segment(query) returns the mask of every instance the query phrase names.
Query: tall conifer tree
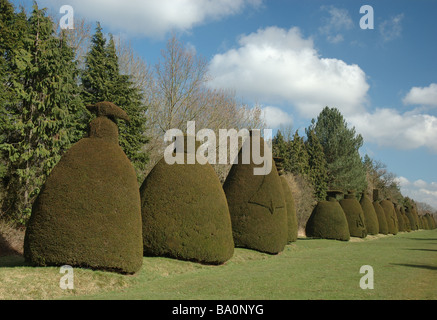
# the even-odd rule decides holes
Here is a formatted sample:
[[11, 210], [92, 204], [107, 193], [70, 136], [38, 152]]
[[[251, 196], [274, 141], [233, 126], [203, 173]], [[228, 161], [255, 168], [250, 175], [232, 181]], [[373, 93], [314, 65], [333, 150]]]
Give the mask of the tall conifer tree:
[[98, 24], [92, 40], [91, 48], [86, 57], [85, 65], [85, 69], [82, 76], [83, 98], [86, 103], [92, 104], [103, 101], [109, 101], [117, 105], [125, 111], [131, 119], [129, 124], [119, 123], [119, 138], [120, 144], [124, 151], [135, 167], [139, 181], [142, 181], [143, 175], [143, 170], [148, 161], [148, 156], [144, 149], [145, 144], [149, 141], [145, 134], [146, 128], [146, 116], [147, 106], [143, 103], [144, 100], [141, 91], [133, 85], [129, 75], [121, 74], [118, 61], [115, 44], [112, 35], [107, 42], [100, 25]]
[[32, 203], [45, 179], [62, 155], [80, 136], [79, 127], [81, 110], [81, 103], [77, 81], [78, 72], [74, 60], [74, 53], [61, 38], [55, 36], [54, 24], [46, 15], [45, 10], [40, 10], [35, 2], [31, 16], [27, 19], [23, 11], [15, 16], [12, 28], [16, 43], [6, 49], [9, 99], [2, 110], [2, 140], [0, 148], [3, 158], [7, 159], [8, 165], [3, 180], [7, 195], [2, 204], [3, 211], [17, 222], [25, 223], [30, 214]]

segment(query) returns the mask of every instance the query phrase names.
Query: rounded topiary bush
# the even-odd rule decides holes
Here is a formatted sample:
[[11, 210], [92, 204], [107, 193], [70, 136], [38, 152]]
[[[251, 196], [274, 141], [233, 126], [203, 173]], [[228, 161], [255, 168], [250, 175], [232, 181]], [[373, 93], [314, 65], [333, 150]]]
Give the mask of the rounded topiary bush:
[[411, 230], [418, 230], [418, 226], [417, 221], [415, 218], [412, 210], [411, 207], [406, 207], [405, 212], [406, 215], [409, 221]]
[[330, 193], [327, 200], [318, 202], [306, 224], [305, 231], [307, 237], [348, 241], [350, 238], [348, 223], [344, 212], [341, 206], [332, 193]]
[[402, 206], [400, 206], [401, 215], [402, 215], [404, 221], [405, 231], [410, 232], [411, 232], [411, 226], [410, 221], [407, 215], [404, 207]]
[[379, 224], [377, 215], [374, 207], [371, 200], [370, 199], [365, 192], [363, 192], [360, 200], [360, 204], [363, 211], [364, 217], [364, 224], [366, 228], [367, 233], [371, 235], [375, 235], [379, 233]]
[[395, 214], [396, 214], [398, 225], [398, 231], [401, 232], [406, 231], [406, 227], [405, 225], [403, 216], [400, 209], [400, 206], [395, 203], [394, 204]]
[[360, 204], [353, 193], [350, 192], [344, 196], [344, 199], [340, 200], [340, 204], [345, 214], [348, 224], [350, 236], [354, 237], [365, 238], [367, 234], [366, 228], [364, 220], [364, 214], [362, 208]]
[[381, 206], [380, 204], [378, 190], [375, 189], [373, 195], [373, 204], [378, 220], [379, 229], [379, 233], [382, 234], [387, 235], [388, 233], [388, 227], [384, 210]]
[[383, 208], [387, 223], [388, 229], [388, 233], [391, 234], [396, 235], [398, 232], [398, 226], [396, 214], [395, 209], [393, 204], [389, 199], [385, 199], [380, 202], [381, 207]]
[[[254, 175], [254, 168], [261, 168], [263, 165], [255, 165], [252, 160], [252, 140], [259, 139], [261, 155], [263, 155], [267, 147], [261, 137], [255, 136], [251, 133], [251, 136], [244, 142], [243, 146], [238, 155], [238, 163], [233, 164], [223, 186], [228, 202], [231, 217], [234, 242], [237, 247], [243, 247], [256, 250], [267, 253], [274, 254], [281, 252], [287, 243], [288, 235], [288, 225], [286, 208], [281, 181], [272, 158], [266, 159], [272, 162], [271, 172], [266, 171], [264, 175]], [[244, 146], [250, 147], [250, 163], [242, 163]]]
[[198, 162], [200, 155], [197, 156], [194, 164], [187, 164], [187, 153], [185, 147], [184, 158], [184, 164], [178, 163], [168, 164], [163, 157], [154, 167], [144, 181], [140, 189], [144, 252], [144, 256], [161, 256], [209, 264], [222, 264], [232, 257], [234, 249], [230, 216], [226, 199], [219, 179], [211, 165], [205, 161]]
[[[141, 213], [138, 186], [135, 170], [119, 145], [117, 125], [105, 115], [101, 115], [90, 123], [89, 137], [81, 139], [64, 154], [47, 179], [32, 208], [32, 214], [26, 230], [24, 246], [24, 254], [26, 261], [36, 266], [67, 265], [126, 273], [134, 273], [139, 270], [142, 264]], [[120, 109], [111, 103], [106, 102], [97, 104], [89, 108], [92, 112], [96, 109], [116, 109], [127, 120], [127, 115]]]
[[433, 217], [430, 213], [426, 213], [425, 216], [427, 220], [429, 229], [435, 229], [436, 227], [436, 223]]

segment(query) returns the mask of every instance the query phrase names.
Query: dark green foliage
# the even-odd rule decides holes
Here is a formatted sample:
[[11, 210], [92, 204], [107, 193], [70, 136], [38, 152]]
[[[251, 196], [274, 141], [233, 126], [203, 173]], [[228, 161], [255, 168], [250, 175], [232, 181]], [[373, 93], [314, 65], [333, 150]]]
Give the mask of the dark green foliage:
[[401, 232], [406, 231], [406, 228], [403, 216], [400, 210], [400, 206], [394, 203], [395, 214], [396, 214], [398, 225], [398, 231]]
[[327, 164], [328, 178], [328, 186], [330, 189], [353, 190], [365, 190], [367, 186], [366, 183], [366, 173], [359, 154], [359, 150], [363, 144], [363, 140], [362, 136], [356, 133], [354, 128], [350, 129], [339, 110], [335, 108], [325, 107], [319, 115], [316, 122], [314, 118], [311, 125], [308, 130], [313, 130], [323, 148]]
[[350, 236], [347, 219], [344, 212], [338, 201], [334, 198], [331, 197], [329, 201], [322, 201], [318, 202], [306, 224], [306, 236], [315, 238], [330, 239], [346, 241], [350, 240]]
[[435, 229], [436, 227], [436, 223], [434, 219], [431, 215], [430, 213], [426, 213], [425, 216], [424, 216], [427, 222], [428, 227], [431, 231], [431, 229]]
[[[156, 164], [143, 183], [140, 190], [141, 199], [144, 255], [149, 256], [162, 256], [210, 264], [219, 264], [223, 263], [232, 257], [234, 249], [231, 222], [227, 201], [219, 180], [210, 164], [203, 165], [197, 162], [193, 164], [166, 164], [164, 157]], [[186, 154], [185, 155], [185, 163], [187, 163]]]
[[[274, 163], [272, 163], [272, 170], [266, 175], [254, 175], [254, 168], [261, 167], [252, 163], [248, 164], [242, 164], [242, 148], [238, 156], [238, 164], [233, 165], [229, 173], [223, 186], [227, 199], [231, 216], [234, 241], [236, 246], [248, 248], [272, 254], [282, 252], [286, 244], [288, 236], [287, 227], [287, 214], [283, 194], [281, 181], [279, 177]], [[260, 137], [260, 146], [261, 154], [264, 154], [264, 140]], [[253, 136], [244, 143], [250, 144], [251, 149]]]
[[409, 221], [411, 230], [418, 230], [418, 224], [413, 212], [412, 208], [411, 207], [407, 207], [405, 210], [405, 213]]
[[379, 229], [379, 233], [382, 234], [387, 235], [388, 233], [388, 227], [386, 218], [384, 210], [380, 205], [379, 192], [376, 188], [373, 191], [373, 205], [378, 219]]
[[402, 206], [400, 206], [401, 215], [402, 215], [404, 221], [405, 231], [410, 232], [412, 231], [411, 226], [410, 220], [407, 215], [404, 207]]
[[350, 193], [345, 195], [344, 199], [340, 200], [340, 204], [345, 214], [348, 224], [350, 236], [355, 237], [365, 238], [367, 235], [366, 227], [365, 225], [363, 209], [353, 193]]
[[120, 73], [117, 54], [112, 35], [108, 42], [104, 36], [99, 23], [92, 39], [92, 44], [90, 50], [86, 56], [85, 69], [82, 75], [82, 97], [85, 102], [90, 104], [100, 101], [110, 101], [123, 108], [130, 118], [130, 122], [128, 126], [123, 122], [119, 124], [120, 141], [120, 145], [136, 169], [138, 181], [142, 181], [144, 177], [143, 172], [148, 160], [148, 156], [145, 152], [143, 147], [149, 141], [145, 134], [146, 128], [146, 115], [147, 107], [144, 102], [144, 97], [140, 90], [134, 86], [129, 75], [125, 75]]
[[294, 198], [288, 183], [284, 176], [280, 176], [281, 181], [282, 185], [286, 208], [287, 213], [288, 231], [288, 243], [297, 241], [298, 231], [298, 223], [297, 219], [295, 203]]
[[[107, 139], [101, 134], [97, 138], [92, 133], [90, 137], [82, 139], [69, 149], [52, 171], [32, 208], [32, 214], [26, 232], [24, 250], [26, 261], [36, 266], [65, 265], [112, 271], [129, 274], [137, 272], [142, 264], [141, 213], [139, 191], [134, 168], [118, 144], [114, 143], [113, 136]], [[105, 132], [117, 134], [113, 129], [102, 128], [108, 126], [117, 127], [112, 121], [105, 117], [106, 121], [101, 121], [97, 118], [89, 125], [92, 126], [99, 122], [98, 126]]]
[[374, 207], [372, 203], [372, 202], [367, 194], [363, 192], [360, 200], [360, 204], [363, 211], [364, 217], [364, 223], [366, 227], [367, 234], [374, 235], [378, 234], [379, 232], [379, 224], [377, 215]]
[[2, 211], [15, 221], [24, 224], [29, 216], [32, 204], [47, 176], [65, 151], [82, 136], [84, 126], [82, 126], [83, 116], [86, 112], [81, 103], [78, 84], [78, 71], [74, 58], [75, 54], [72, 48], [67, 46], [62, 32], [60, 36], [55, 35], [53, 22], [35, 3], [28, 19], [23, 11], [12, 16], [9, 7], [7, 20], [8, 36], [0, 39], [2, 57], [0, 62], [6, 69], [2, 77], [8, 83], [1, 109], [0, 131], [0, 149], [2, 161], [8, 164], [2, 175], [7, 196], [2, 204]]
[[322, 200], [326, 198], [327, 194], [328, 184], [328, 173], [327, 164], [324, 153], [323, 148], [314, 130], [310, 129], [306, 129], [307, 139], [306, 144], [309, 157], [309, 176], [314, 186], [315, 190], [315, 195], [318, 200]]
[[385, 199], [380, 202], [381, 207], [383, 208], [387, 223], [388, 231], [389, 235], [390, 234], [396, 235], [398, 232], [398, 225], [397, 218], [394, 206], [392, 202], [388, 199]]

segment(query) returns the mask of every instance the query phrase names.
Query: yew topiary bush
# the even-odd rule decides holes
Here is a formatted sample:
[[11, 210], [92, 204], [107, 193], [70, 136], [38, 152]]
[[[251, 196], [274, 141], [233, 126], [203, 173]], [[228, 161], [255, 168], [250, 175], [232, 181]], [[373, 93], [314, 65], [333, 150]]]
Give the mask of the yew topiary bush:
[[307, 222], [305, 230], [307, 237], [348, 241], [350, 238], [348, 223], [344, 212], [340, 204], [337, 200], [334, 193], [330, 192], [328, 196], [328, 200], [318, 202]]
[[377, 215], [374, 207], [371, 200], [365, 192], [363, 192], [360, 200], [360, 204], [363, 211], [364, 219], [364, 224], [366, 228], [366, 230], [368, 234], [375, 235], [379, 233], [379, 224]]
[[[24, 256], [29, 263], [39, 266], [66, 265], [119, 272], [128, 274], [137, 272], [142, 264], [141, 220], [140, 201], [137, 179], [134, 168], [118, 144], [118, 130], [113, 118], [117, 116], [127, 119], [127, 115], [119, 108], [107, 101], [88, 108], [93, 112], [96, 108], [109, 110], [107, 114], [101, 115], [90, 123], [89, 137], [82, 139], [70, 148], [51, 172], [32, 208], [32, 214], [26, 230], [24, 246]], [[112, 114], [110, 109], [117, 110], [118, 114]]]
[[[238, 155], [238, 163], [233, 164], [223, 186], [229, 207], [231, 217], [234, 242], [237, 247], [243, 247], [256, 250], [267, 253], [274, 254], [281, 252], [287, 243], [288, 235], [288, 227], [286, 205], [284, 200], [283, 189], [275, 164], [272, 158], [272, 169], [268, 174], [260, 175], [254, 175], [254, 169], [263, 165], [255, 165], [252, 161], [252, 156], [250, 163], [246, 164], [242, 164], [243, 146]], [[246, 140], [245, 144], [249, 143], [250, 149], [250, 154], [252, 155], [252, 139], [259, 139], [261, 155], [264, 155], [265, 144], [263, 138], [252, 135]]]
[[161, 256], [209, 264], [222, 264], [232, 257], [234, 249], [230, 216], [226, 198], [219, 180], [210, 163], [202, 164], [196, 160], [194, 164], [187, 164], [187, 153], [185, 147], [184, 158], [184, 164], [167, 164], [164, 157], [157, 163], [146, 178], [140, 189], [144, 256]]
[[348, 224], [350, 236], [354, 237], [365, 238], [367, 235], [366, 227], [364, 221], [364, 214], [361, 206], [354, 194], [351, 192], [344, 196], [344, 199], [340, 200], [340, 204], [345, 214]]
[[387, 235], [388, 233], [388, 227], [384, 211], [380, 204], [379, 193], [377, 189], [373, 189], [373, 205], [378, 219], [379, 229], [379, 233], [382, 234]]
[[398, 232], [398, 224], [395, 209], [393, 204], [389, 199], [385, 199], [380, 202], [381, 207], [383, 208], [387, 223], [388, 229], [388, 233], [391, 234], [396, 235]]

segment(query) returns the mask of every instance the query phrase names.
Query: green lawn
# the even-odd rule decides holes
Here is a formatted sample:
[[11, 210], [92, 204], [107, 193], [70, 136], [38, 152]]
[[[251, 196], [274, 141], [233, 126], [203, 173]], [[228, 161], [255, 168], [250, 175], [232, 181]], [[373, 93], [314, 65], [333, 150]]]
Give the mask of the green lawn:
[[[437, 229], [418, 231], [387, 236], [369, 237], [363, 240], [354, 238], [347, 243], [333, 240], [300, 239], [287, 247], [281, 254], [273, 256], [246, 249], [236, 249], [233, 258], [223, 266], [210, 266], [164, 258], [144, 258], [142, 270], [134, 276], [126, 276], [110, 273], [79, 269], [74, 269], [74, 290], [62, 290], [59, 286], [59, 280], [63, 275], [59, 273], [59, 268], [36, 268], [25, 266], [21, 257], [0, 257], [0, 299], [59, 299], [63, 298], [86, 299], [243, 299], [281, 300], [300, 299], [437, 299]], [[360, 268], [363, 264], [372, 266], [374, 273], [374, 289], [360, 289]]]

